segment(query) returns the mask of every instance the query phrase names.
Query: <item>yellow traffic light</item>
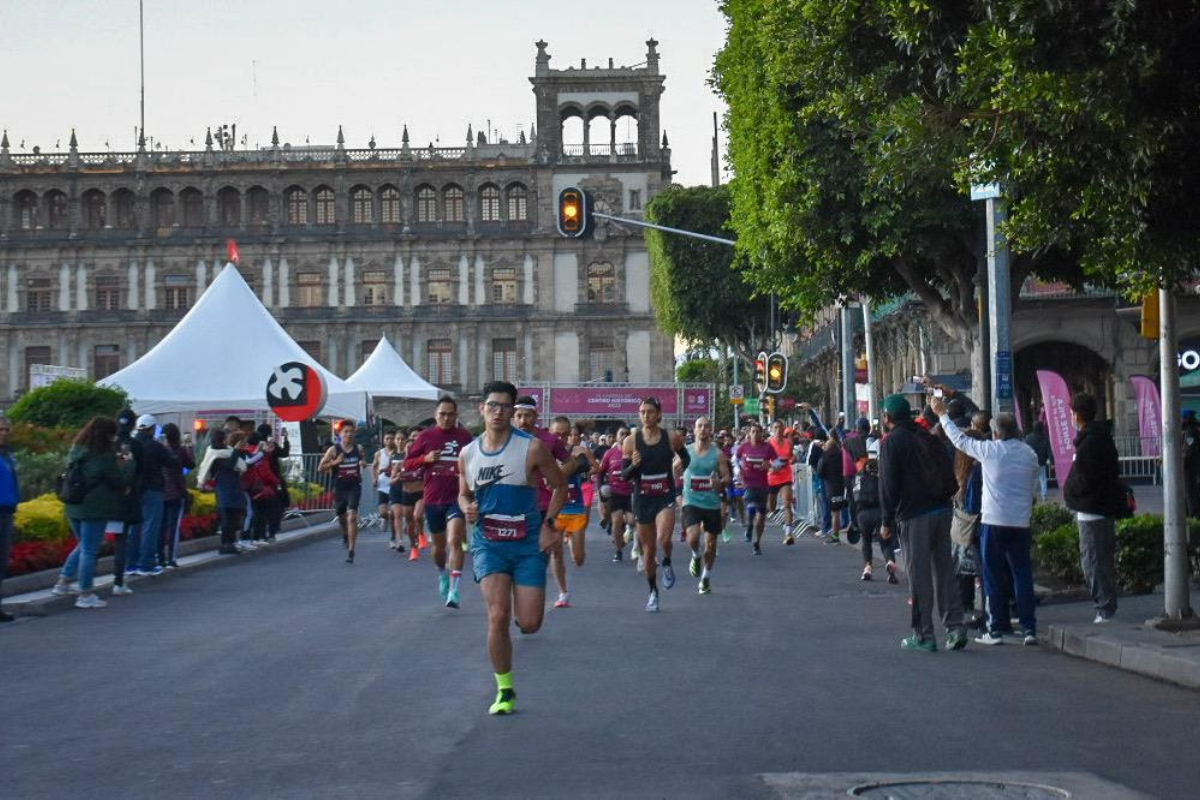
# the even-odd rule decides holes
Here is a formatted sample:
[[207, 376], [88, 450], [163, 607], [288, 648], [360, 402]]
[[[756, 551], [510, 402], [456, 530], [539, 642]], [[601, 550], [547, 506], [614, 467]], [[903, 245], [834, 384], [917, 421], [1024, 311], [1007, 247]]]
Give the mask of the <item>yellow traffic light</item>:
[[587, 196], [584, 191], [575, 187], [567, 187], [560, 192], [558, 206], [557, 223], [558, 229], [561, 235], [572, 238], [578, 238], [586, 235], [590, 223]]
[[1159, 291], [1152, 291], [1143, 298], [1142, 305], [1140, 327], [1140, 337], [1156, 341], [1159, 337]]
[[768, 359], [766, 393], [777, 394], [783, 392], [786, 386], [788, 365], [786, 356], [778, 352], [770, 354]]

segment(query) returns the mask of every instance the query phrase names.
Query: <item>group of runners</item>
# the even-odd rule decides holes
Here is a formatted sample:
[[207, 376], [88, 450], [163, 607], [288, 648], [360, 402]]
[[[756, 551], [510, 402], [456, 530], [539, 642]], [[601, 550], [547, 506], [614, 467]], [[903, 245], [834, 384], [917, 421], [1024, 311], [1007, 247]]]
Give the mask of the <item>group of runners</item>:
[[794, 542], [791, 513], [792, 448], [781, 427], [769, 441], [755, 424], [733, 459], [733, 441], [723, 432], [718, 442], [710, 418], [696, 420], [688, 443], [687, 430], [663, 428], [660, 402], [651, 396], [640, 403], [638, 429], [621, 428], [600, 458], [585, 444], [583, 428], [560, 416], [541, 428], [536, 400], [519, 396], [513, 384], [498, 381], [487, 384], [479, 411], [486, 427], [477, 438], [458, 425], [458, 402], [447, 396], [436, 403], [435, 424], [410, 436], [390, 432], [372, 461], [367, 462], [349, 423], [321, 459], [320, 470], [333, 476], [334, 501], [349, 564], [354, 563], [364, 471], [372, 471], [381, 516], [390, 521], [391, 547], [414, 561], [431, 545], [440, 598], [446, 607], [458, 609], [465, 552], [471, 552], [474, 578], [480, 584], [488, 615], [488, 644], [498, 691], [489, 713], [506, 714], [514, 711], [510, 628], [533, 634], [542, 625], [548, 568], [557, 583], [556, 609], [570, 607], [567, 558], [580, 568], [586, 557], [585, 537], [592, 505], [599, 505], [601, 524], [609, 533], [615, 563], [624, 561], [627, 548], [648, 585], [647, 612], [659, 612], [661, 588], [670, 589], [677, 583], [672, 558], [677, 519], [681, 520], [681, 537], [690, 550], [689, 570], [701, 595], [711, 594], [718, 542], [728, 519], [744, 519], [753, 552], [759, 555], [766, 517], [780, 506], [786, 514], [785, 543]]

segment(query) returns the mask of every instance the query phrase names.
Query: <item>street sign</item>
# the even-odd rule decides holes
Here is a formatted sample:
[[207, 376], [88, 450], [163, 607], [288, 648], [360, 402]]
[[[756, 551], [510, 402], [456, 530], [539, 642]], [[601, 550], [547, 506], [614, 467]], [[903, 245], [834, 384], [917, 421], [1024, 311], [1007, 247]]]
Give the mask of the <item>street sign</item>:
[[1000, 399], [1009, 400], [1013, 399], [1012, 362], [1012, 351], [999, 351], [995, 354], [996, 366], [996, 378], [997, 384], [995, 388], [996, 396]]
[[729, 396], [732, 401], [740, 401], [744, 399], [744, 386], [740, 385], [733, 385], [729, 386]]
[[972, 201], [976, 201], [999, 198], [1001, 194], [1000, 184], [996, 183], [991, 183], [987, 184], [975, 184], [970, 187], [970, 197]]
[[743, 413], [751, 416], [760, 414], [760, 399], [756, 397], [745, 398], [743, 409]]
[[302, 362], [287, 362], [275, 368], [268, 380], [266, 387], [267, 401], [273, 412], [282, 420], [289, 422], [298, 422], [310, 420], [318, 414], [325, 404], [327, 391], [325, 381], [319, 371]]

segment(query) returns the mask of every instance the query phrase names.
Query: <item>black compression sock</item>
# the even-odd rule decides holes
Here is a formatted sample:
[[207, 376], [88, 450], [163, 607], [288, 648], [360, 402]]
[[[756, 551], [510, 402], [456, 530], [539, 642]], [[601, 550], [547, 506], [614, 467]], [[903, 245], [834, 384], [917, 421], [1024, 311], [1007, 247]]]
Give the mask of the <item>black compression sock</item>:
[[671, 558], [669, 557], [664, 557], [661, 562], [662, 566], [666, 567], [671, 565]]
[[652, 593], [658, 593], [657, 581], [656, 576], [654, 577], [646, 577]]

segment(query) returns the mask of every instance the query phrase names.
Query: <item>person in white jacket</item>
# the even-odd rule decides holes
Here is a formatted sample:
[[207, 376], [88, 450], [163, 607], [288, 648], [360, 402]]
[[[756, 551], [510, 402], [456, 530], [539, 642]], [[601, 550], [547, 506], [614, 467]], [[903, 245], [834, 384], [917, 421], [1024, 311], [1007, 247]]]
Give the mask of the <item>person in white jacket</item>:
[[1030, 646], [1037, 643], [1032, 567], [1030, 521], [1039, 470], [1036, 452], [1022, 441], [1015, 417], [1010, 413], [998, 413], [991, 422], [993, 440], [976, 440], [965, 436], [948, 416], [944, 399], [934, 396], [930, 401], [930, 408], [938, 416], [943, 430], [954, 446], [979, 462], [982, 467], [983, 488], [981, 518], [981, 548], [983, 560], [984, 593], [987, 601], [988, 631], [975, 640], [982, 644], [1002, 644], [1006, 637], [1014, 634], [1011, 623], [1009, 589], [1006, 580], [997, 579], [996, 571], [1002, 562], [1007, 562], [1015, 593], [1023, 643]]

